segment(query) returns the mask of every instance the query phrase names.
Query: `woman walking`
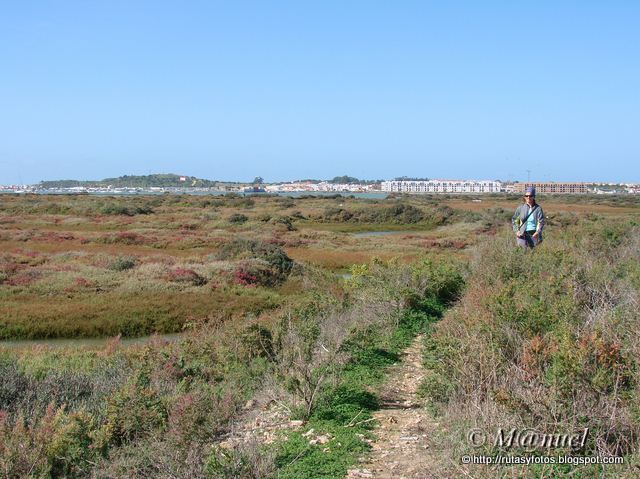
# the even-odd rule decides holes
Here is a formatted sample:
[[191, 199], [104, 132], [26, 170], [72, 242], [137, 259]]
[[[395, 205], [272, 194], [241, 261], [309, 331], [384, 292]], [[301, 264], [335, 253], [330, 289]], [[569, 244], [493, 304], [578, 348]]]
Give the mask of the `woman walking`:
[[526, 187], [524, 197], [524, 203], [517, 208], [512, 218], [513, 229], [516, 234], [517, 245], [524, 248], [533, 248], [542, 242], [542, 232], [544, 225], [544, 214], [541, 207], [536, 203], [535, 196], [536, 192], [534, 187]]

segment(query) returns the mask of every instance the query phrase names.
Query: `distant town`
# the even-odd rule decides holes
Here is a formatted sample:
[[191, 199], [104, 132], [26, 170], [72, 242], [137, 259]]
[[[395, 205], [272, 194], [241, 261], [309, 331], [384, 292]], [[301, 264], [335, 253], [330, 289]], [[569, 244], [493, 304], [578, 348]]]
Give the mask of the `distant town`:
[[534, 186], [541, 194], [640, 194], [640, 183], [598, 183], [514, 181], [462, 179], [396, 178], [392, 180], [361, 180], [348, 176], [339, 176], [329, 180], [316, 180], [312, 179], [275, 183], [265, 182], [261, 177], [257, 177], [251, 182], [227, 182], [201, 179], [189, 176], [170, 174], [156, 174], [140, 176], [125, 176], [94, 181], [71, 180], [47, 181], [29, 185], [0, 185], [0, 192], [5, 193], [117, 194], [172, 193], [289, 193], [362, 193], [453, 194], [522, 193], [527, 186]]

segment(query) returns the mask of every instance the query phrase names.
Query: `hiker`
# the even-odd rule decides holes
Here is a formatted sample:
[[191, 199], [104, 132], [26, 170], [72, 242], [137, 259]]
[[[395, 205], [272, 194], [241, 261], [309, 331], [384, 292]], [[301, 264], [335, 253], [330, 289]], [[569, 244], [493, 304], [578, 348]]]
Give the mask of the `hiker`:
[[544, 214], [541, 207], [536, 203], [535, 198], [536, 192], [533, 186], [525, 188], [524, 200], [525, 202], [516, 209], [512, 219], [513, 229], [516, 234], [517, 245], [523, 248], [533, 248], [537, 245], [542, 242], [542, 230], [544, 226]]

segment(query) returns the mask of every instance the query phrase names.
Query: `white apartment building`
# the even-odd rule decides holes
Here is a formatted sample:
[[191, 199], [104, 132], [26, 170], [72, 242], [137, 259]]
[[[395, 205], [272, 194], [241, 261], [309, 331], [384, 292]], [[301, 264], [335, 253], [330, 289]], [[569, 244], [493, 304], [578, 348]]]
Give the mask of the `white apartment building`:
[[375, 190], [375, 184], [337, 184], [326, 182], [295, 182], [293, 183], [284, 183], [272, 185], [268, 185], [266, 188], [267, 191], [288, 192], [298, 192], [302, 191], [307, 192], [366, 192]]
[[382, 182], [382, 191], [389, 192], [416, 193], [497, 193], [503, 191], [502, 183], [498, 181], [454, 180], [439, 180], [417, 181], [395, 180], [393, 181], [386, 181]]

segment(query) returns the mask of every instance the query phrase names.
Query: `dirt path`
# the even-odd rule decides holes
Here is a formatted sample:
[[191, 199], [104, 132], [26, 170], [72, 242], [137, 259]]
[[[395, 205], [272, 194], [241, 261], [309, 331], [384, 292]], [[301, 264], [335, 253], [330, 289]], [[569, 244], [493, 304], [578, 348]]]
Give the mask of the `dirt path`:
[[374, 478], [379, 479], [428, 479], [440, 477], [434, 469], [434, 464], [431, 437], [438, 425], [421, 406], [417, 396], [417, 390], [424, 375], [422, 364], [422, 353], [423, 339], [420, 335], [404, 353], [401, 362], [393, 366], [381, 393], [382, 408], [373, 414], [379, 426], [373, 432], [378, 439], [372, 443], [372, 451], [357, 468], [349, 470], [346, 479]]

